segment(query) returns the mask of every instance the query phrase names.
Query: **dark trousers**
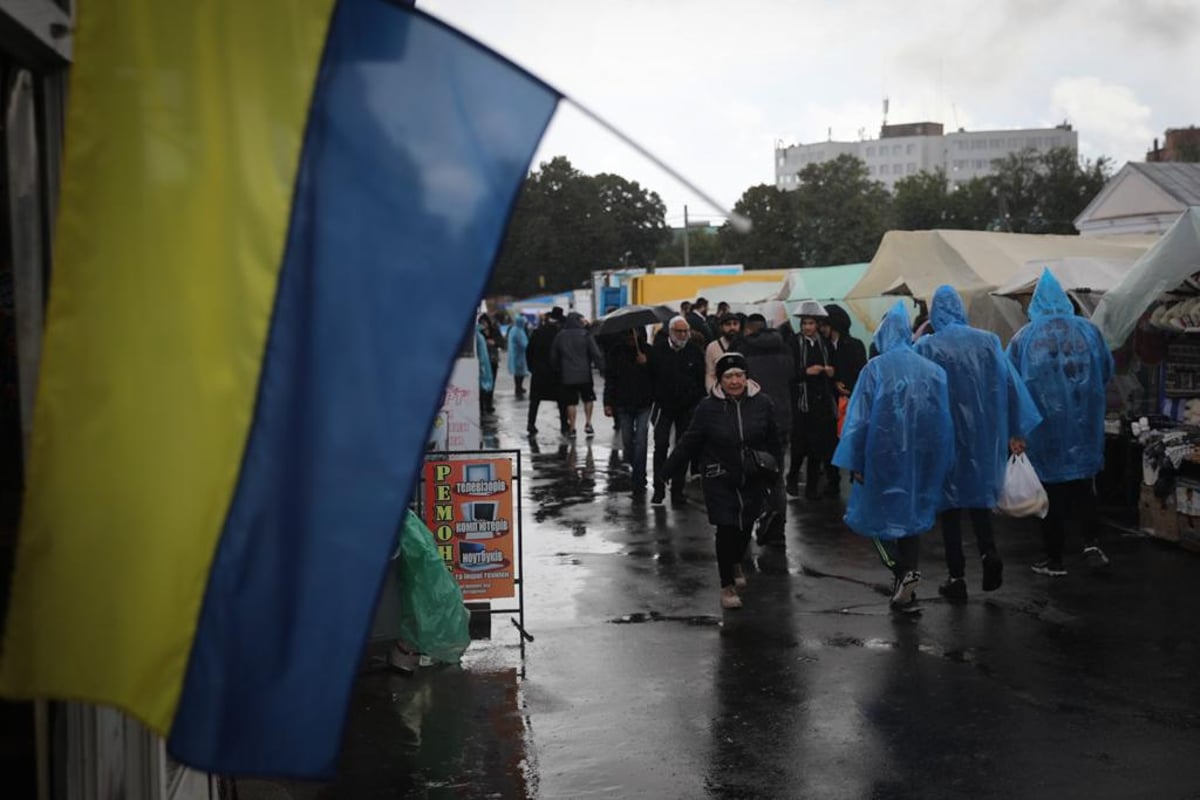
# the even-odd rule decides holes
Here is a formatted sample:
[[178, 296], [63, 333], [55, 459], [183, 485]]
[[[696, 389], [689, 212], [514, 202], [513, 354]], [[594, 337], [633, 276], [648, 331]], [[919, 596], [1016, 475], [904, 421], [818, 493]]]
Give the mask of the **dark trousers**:
[[794, 418], [791, 434], [791, 455], [786, 482], [793, 485], [799, 482], [800, 466], [802, 461], [806, 461], [806, 494], [816, 493], [825, 464], [832, 454], [831, 443], [836, 437], [836, 420], [819, 412], [798, 413]]
[[950, 578], [963, 578], [965, 574], [965, 558], [963, 553], [961, 520], [964, 512], [969, 516], [976, 539], [978, 551], [981, 556], [996, 554], [990, 510], [981, 508], [963, 509], [947, 509], [939, 515], [944, 543], [946, 564]]
[[734, 568], [743, 560], [751, 535], [751, 528], [742, 529], [736, 526], [717, 526], [716, 533], [715, 548], [721, 587], [731, 586], [734, 582]]
[[[539, 407], [542, 399], [535, 394], [531, 394], [530, 398], [528, 417], [528, 427], [536, 427], [536, 423]], [[557, 402], [560, 429], [565, 429], [567, 425], [565, 407], [561, 402]], [[554, 402], [548, 400], [546, 402]]]
[[920, 535], [916, 535], [894, 540], [887, 540], [875, 539], [876, 548], [884, 565], [890, 569], [897, 580], [901, 580], [908, 571], [919, 571], [919, 559]]
[[522, 375], [514, 376], [515, 390], [515, 394], [519, 397], [525, 394], [524, 383], [526, 377]]
[[[767, 494], [766, 500], [768, 509], [775, 512], [772, 523], [768, 529], [759, 531], [759, 544], [774, 543], [779, 544], [785, 542], [787, 503], [783, 474], [781, 470], [774, 486]], [[786, 452], [790, 436], [789, 431], [782, 431], [780, 435], [781, 441], [781, 452]]]
[[1073, 520], [1077, 521], [1084, 547], [1097, 544], [1096, 515], [1096, 504], [1092, 477], [1068, 482], [1043, 484], [1049, 498], [1049, 512], [1041, 524], [1046, 557], [1054, 564], [1062, 564], [1067, 525]]
[[661, 485], [670, 482], [672, 494], [683, 494], [688, 464], [683, 464], [673, 475], [665, 475], [663, 469], [670, 449], [672, 429], [674, 431], [676, 444], [682, 436], [690, 423], [693, 409], [687, 409], [670, 412], [661, 408], [654, 423], [654, 482]]

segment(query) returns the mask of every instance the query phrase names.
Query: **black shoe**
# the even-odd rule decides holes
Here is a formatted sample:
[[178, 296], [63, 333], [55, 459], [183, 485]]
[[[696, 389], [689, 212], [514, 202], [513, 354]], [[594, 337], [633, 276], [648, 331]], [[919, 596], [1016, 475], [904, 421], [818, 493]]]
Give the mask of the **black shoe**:
[[785, 488], [787, 494], [794, 497], [799, 495], [799, 486], [798, 481], [788, 479]]
[[840, 483], [831, 482], [827, 487], [824, 493], [826, 497], [836, 497], [840, 496]]
[[654, 488], [650, 503], [657, 505], [662, 505], [664, 501], [666, 493], [665, 487], [658, 483]]
[[646, 497], [646, 486], [641, 486], [639, 487], [634, 487], [631, 491], [631, 496], [635, 502], [644, 502]]
[[533, 425], [529, 425], [527, 428], [527, 432], [531, 435], [537, 435], [538, 431], [537, 427]]
[[681, 492], [672, 492], [671, 497], [671, 504], [674, 506], [681, 506], [686, 505], [686, 496]]
[[982, 585], [983, 591], [988, 592], [993, 591], [1001, 587], [1003, 580], [1003, 562], [997, 554], [990, 553], [983, 556], [982, 561], [983, 574]]
[[588, 422], [585, 426], [585, 433], [588, 438], [592, 438], [594, 435], [594, 430], [593, 426]]
[[963, 578], [949, 578], [938, 587], [939, 594], [952, 602], [967, 602], [968, 596], [966, 583]]

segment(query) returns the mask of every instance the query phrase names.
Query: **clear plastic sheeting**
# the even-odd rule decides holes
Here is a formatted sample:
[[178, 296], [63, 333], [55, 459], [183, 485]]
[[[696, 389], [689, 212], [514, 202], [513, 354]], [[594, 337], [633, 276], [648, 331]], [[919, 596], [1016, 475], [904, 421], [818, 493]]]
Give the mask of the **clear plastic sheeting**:
[[997, 335], [967, 326], [964, 304], [954, 288], [944, 285], [935, 290], [930, 312], [934, 333], [918, 339], [915, 351], [946, 370], [955, 440], [955, 459], [945, 485], [944, 506], [948, 508], [993, 508], [997, 503], [1005, 477], [1009, 437], [1027, 437], [1042, 419], [1028, 391], [1006, 357]]
[[1200, 270], [1200, 207], [1188, 208], [1172, 226], [1133, 266], [1119, 283], [1106, 293], [1096, 309], [1093, 319], [1112, 348], [1120, 347], [1133, 330], [1138, 320], [1148, 308], [1165, 294], [1176, 290], [1191, 276]]
[[832, 463], [863, 476], [863, 483], [854, 482], [845, 520], [857, 534], [885, 539], [898, 539], [931, 530], [941, 505], [944, 482], [954, 458], [954, 434], [950, 414], [948, 387], [945, 370], [914, 352], [908, 314], [902, 300], [884, 317], [873, 340], [881, 355], [869, 361], [859, 377], [850, 402], [840, 442]]
[[1075, 316], [1071, 302], [1059, 283], [1047, 270], [1040, 279], [1029, 307], [1030, 322], [1014, 336], [1008, 347], [1008, 357], [1028, 389], [1044, 420], [1027, 439], [1029, 457], [1043, 483], [1055, 483], [1091, 477], [1103, 467], [1106, 385], [1113, 372], [1113, 360], [1099, 329], [1088, 320]]

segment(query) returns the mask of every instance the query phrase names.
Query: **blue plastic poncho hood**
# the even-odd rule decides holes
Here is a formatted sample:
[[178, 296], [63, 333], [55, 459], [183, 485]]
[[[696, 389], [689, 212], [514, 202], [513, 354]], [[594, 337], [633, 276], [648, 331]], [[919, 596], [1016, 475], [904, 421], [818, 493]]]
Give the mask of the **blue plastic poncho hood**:
[[921, 533], [932, 528], [941, 504], [945, 479], [955, 453], [945, 370], [913, 352], [908, 314], [900, 302], [883, 318], [874, 340], [881, 354], [867, 363], [854, 388], [840, 442], [832, 460], [835, 465], [864, 475], [864, 482], [853, 484], [845, 521], [857, 534], [891, 540]]
[[901, 347], [911, 349], [912, 345], [912, 333], [907, 311], [902, 300], [898, 301], [884, 316], [873, 338], [873, 343], [880, 355]]
[[930, 318], [932, 326], [935, 332], [943, 330], [954, 324], [967, 325], [966, 312], [958, 292], [952, 286], [944, 285], [936, 289], [933, 298], [930, 311]]
[[1074, 314], [1074, 308], [1069, 298], [1056, 278], [1048, 269], [1044, 269], [1043, 273], [1038, 282], [1031, 300], [1028, 313], [1031, 320], [1036, 320], [1057, 315], [1063, 315], [1070, 316]]
[[970, 327], [966, 323], [964, 306], [957, 292], [949, 285], [936, 289], [930, 311], [934, 334], [920, 338], [915, 346], [915, 351], [946, 371], [955, 442], [955, 458], [946, 482], [942, 504], [948, 508], [993, 508], [997, 502], [1005, 475], [1010, 437], [1027, 437], [1041, 419], [1034, 402], [1005, 355], [999, 339], [995, 334]]
[[1088, 320], [1075, 316], [1069, 299], [1053, 275], [1047, 270], [1043, 274], [1034, 293], [1029, 310], [1030, 322], [1014, 335], [1007, 352], [1009, 360], [1027, 388], [1043, 418], [1043, 422], [1028, 438], [1028, 454], [1041, 480], [1048, 484], [1092, 477], [1103, 467], [1106, 386], [1113, 372], [1113, 359], [1098, 328]]

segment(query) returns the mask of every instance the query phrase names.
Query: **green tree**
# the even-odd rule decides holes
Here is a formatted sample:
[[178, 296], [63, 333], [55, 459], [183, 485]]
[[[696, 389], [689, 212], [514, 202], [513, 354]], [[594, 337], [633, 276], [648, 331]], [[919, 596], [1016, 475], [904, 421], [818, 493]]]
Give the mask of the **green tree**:
[[644, 190], [639, 184], [614, 174], [602, 173], [591, 179], [599, 200], [601, 216], [598, 221], [598, 244], [604, 256], [611, 260], [609, 265], [621, 263], [631, 266], [643, 267], [651, 265], [660, 247], [671, 239], [672, 233], [665, 221], [665, 205], [656, 193]]
[[[688, 235], [688, 262], [692, 265], [712, 265], [739, 262], [727, 258], [719, 236], [719, 232], [704, 228], [692, 228]], [[655, 260], [657, 267], [684, 266], [684, 251], [682, 231], [673, 231], [672, 239], [660, 248]]]
[[1016, 153], [1011, 153], [993, 163], [996, 172], [988, 178], [998, 203], [999, 229], [1006, 232], [1023, 233], [1039, 232], [1042, 225], [1037, 199], [1037, 192], [1040, 186], [1038, 172], [1041, 167], [1040, 159], [1035, 150], [1027, 149]]
[[959, 185], [951, 192], [949, 218], [954, 222], [943, 227], [971, 230], [1000, 230], [999, 209], [992, 181], [987, 177], [975, 177]]
[[986, 230], [995, 228], [997, 215], [993, 186], [989, 178], [974, 178], [952, 188], [944, 173], [940, 169], [934, 172], [921, 172], [900, 180], [895, 185], [893, 203], [895, 229], [903, 230], [924, 230], [947, 229]]
[[1068, 148], [1057, 148], [1041, 154], [1028, 150], [1008, 156], [996, 164], [996, 173], [990, 178], [1000, 211], [1000, 229], [1009, 232], [1075, 234], [1073, 220], [1100, 190], [1111, 175], [1110, 162], [1105, 156], [1094, 161], [1080, 160], [1075, 151]]
[[793, 193], [794, 212], [797, 218], [797, 239], [801, 266], [832, 265], [868, 261], [872, 258], [884, 233], [891, 227], [891, 197], [882, 184], [871, 180], [866, 164], [856, 157], [844, 154], [831, 161], [808, 165], [799, 173], [800, 185]]
[[1040, 228], [1039, 233], [1075, 234], [1074, 220], [1098, 193], [1111, 176], [1110, 161], [1104, 156], [1095, 161], [1081, 160], [1074, 151], [1068, 148], [1057, 148], [1042, 154], [1035, 184], [1035, 193], [1037, 197], [1037, 216]]
[[897, 181], [894, 187], [893, 206], [895, 228], [902, 230], [926, 230], [959, 226], [954, 223], [952, 195], [945, 172], [940, 169], [933, 172], [920, 172]]
[[582, 284], [592, 272], [623, 264], [649, 265], [662, 243], [670, 239], [670, 230], [665, 223], [665, 207], [659, 195], [612, 173], [590, 176], [574, 168], [566, 157], [558, 156], [542, 164], [526, 178], [516, 204], [489, 288], [489, 294], [529, 295], [540, 291], [564, 290]]
[[748, 269], [762, 269], [800, 266], [800, 256], [797, 244], [797, 221], [793, 193], [783, 191], [772, 185], [762, 184], [748, 188], [735, 204], [733, 211], [750, 220], [752, 228], [747, 232], [739, 232], [728, 222], [718, 232], [718, 244], [727, 263], [741, 263]]

